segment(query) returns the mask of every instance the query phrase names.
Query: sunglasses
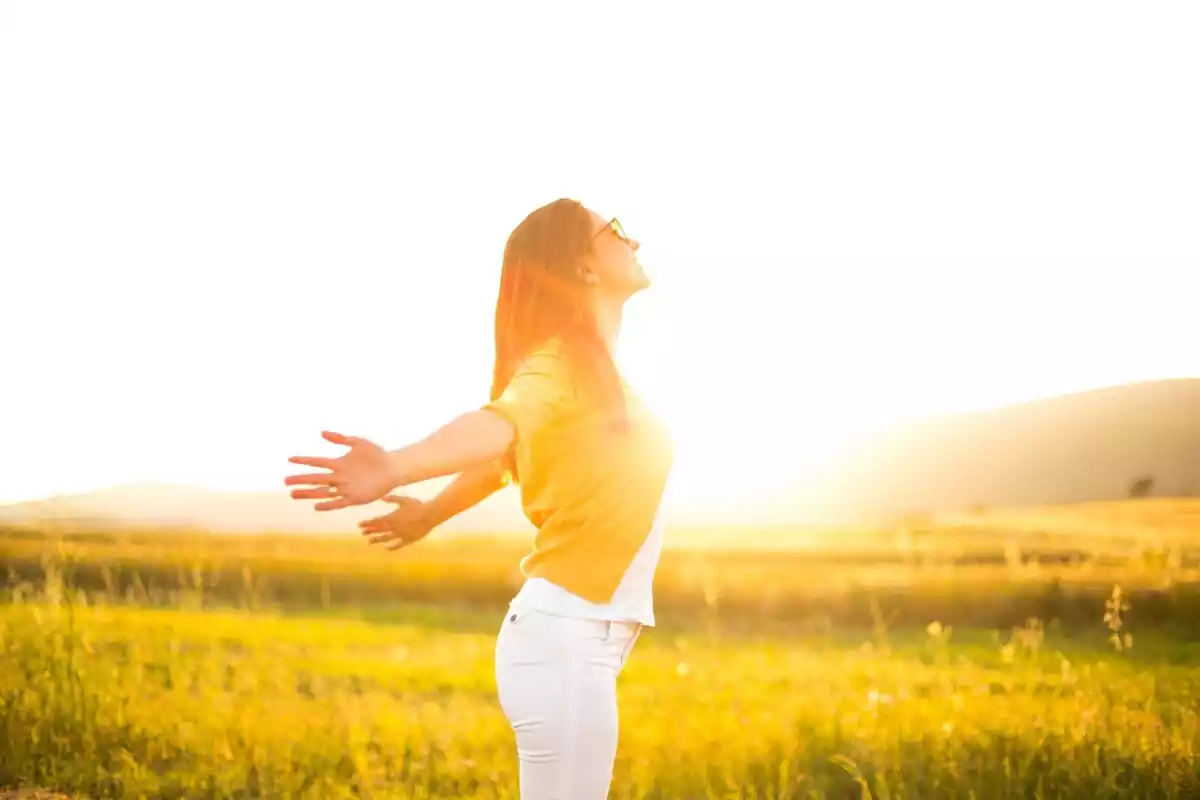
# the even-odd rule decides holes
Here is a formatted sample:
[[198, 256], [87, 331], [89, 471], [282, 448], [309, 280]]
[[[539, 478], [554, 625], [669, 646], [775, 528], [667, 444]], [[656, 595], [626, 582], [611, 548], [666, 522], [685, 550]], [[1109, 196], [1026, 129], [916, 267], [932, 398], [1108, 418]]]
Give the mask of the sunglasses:
[[611, 231], [623, 242], [628, 245], [632, 246], [632, 241], [626, 233], [618, 219], [613, 217], [605, 227], [595, 234], [594, 239], [602, 235], [607, 231]]

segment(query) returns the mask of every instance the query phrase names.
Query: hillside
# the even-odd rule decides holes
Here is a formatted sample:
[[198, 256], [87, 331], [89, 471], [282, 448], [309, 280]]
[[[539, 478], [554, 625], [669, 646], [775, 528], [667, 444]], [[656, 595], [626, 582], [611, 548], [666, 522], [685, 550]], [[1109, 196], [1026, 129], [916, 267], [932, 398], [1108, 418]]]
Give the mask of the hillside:
[[1135, 479], [1152, 477], [1151, 495], [1178, 497], [1200, 496], [1200, 380], [1171, 380], [1100, 389], [973, 413], [928, 419], [903, 426], [849, 447], [816, 485], [798, 488], [790, 503], [792, 514], [803, 508], [818, 509], [836, 516], [875, 517], [917, 512], [965, 510], [976, 506], [999, 507], [1052, 505], [1125, 499]]

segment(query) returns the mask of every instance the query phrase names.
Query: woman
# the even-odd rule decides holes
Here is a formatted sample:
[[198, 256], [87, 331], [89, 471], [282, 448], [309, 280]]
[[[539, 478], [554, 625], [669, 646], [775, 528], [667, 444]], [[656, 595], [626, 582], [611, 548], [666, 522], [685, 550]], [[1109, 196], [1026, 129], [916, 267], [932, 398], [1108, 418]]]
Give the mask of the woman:
[[524, 513], [537, 529], [533, 549], [519, 564], [526, 578], [498, 633], [495, 668], [500, 703], [516, 734], [522, 798], [585, 800], [607, 797], [617, 745], [616, 679], [643, 627], [654, 625], [651, 584], [663, 541], [658, 511], [673, 459], [666, 426], [644, 406], [618, 374], [613, 355], [625, 301], [650, 284], [635, 256], [640, 244], [626, 236], [617, 220], [608, 221], [573, 200], [560, 199], [532, 212], [512, 233], [505, 248], [495, 320], [495, 361], [490, 402], [451, 421], [421, 441], [390, 452], [366, 440], [326, 432], [323, 438], [350, 449], [339, 458], [293, 457], [290, 462], [329, 470], [286, 478], [295, 499], [318, 499], [317, 510], [332, 510], [383, 499], [393, 488], [456, 473], [460, 477], [428, 505], [388, 496], [401, 507], [392, 515], [363, 523], [365, 532], [394, 548], [422, 538], [432, 527], [491, 494], [510, 478], [519, 484]]

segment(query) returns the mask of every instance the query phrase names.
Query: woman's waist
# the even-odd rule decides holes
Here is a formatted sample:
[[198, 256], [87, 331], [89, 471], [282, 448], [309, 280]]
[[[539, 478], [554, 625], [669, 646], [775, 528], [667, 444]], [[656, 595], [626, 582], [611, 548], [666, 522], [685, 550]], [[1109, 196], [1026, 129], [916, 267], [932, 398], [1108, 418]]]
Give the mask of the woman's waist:
[[528, 578], [509, 604], [510, 614], [519, 614], [530, 611], [537, 611], [551, 615], [579, 619], [653, 626], [654, 625], [652, 586], [637, 587], [642, 591], [632, 592], [617, 592], [610, 603], [592, 602], [545, 578], [534, 576]]

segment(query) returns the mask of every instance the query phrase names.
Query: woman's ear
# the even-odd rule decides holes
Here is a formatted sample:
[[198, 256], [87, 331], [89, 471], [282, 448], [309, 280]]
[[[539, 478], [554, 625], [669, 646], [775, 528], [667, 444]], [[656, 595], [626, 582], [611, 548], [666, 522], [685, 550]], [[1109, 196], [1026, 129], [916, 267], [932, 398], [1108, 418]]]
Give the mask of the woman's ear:
[[591, 269], [586, 261], [580, 261], [577, 266], [577, 270], [580, 281], [586, 285], [596, 285], [599, 281], [598, 275]]

